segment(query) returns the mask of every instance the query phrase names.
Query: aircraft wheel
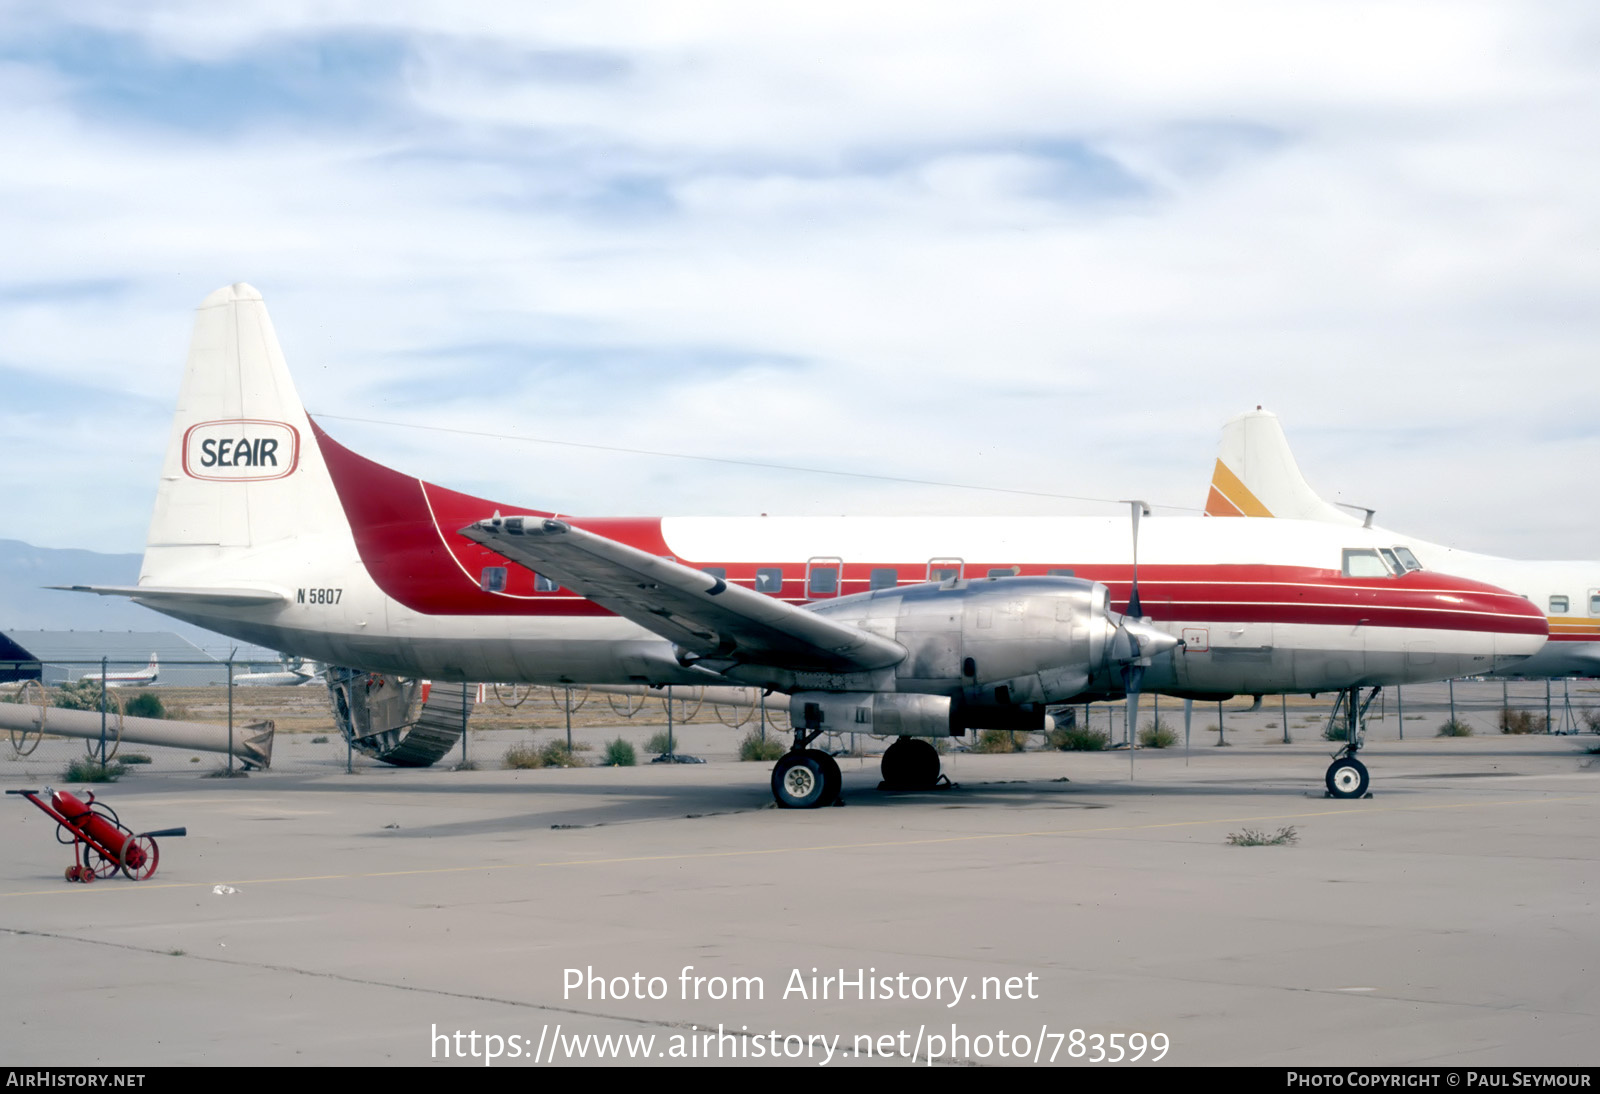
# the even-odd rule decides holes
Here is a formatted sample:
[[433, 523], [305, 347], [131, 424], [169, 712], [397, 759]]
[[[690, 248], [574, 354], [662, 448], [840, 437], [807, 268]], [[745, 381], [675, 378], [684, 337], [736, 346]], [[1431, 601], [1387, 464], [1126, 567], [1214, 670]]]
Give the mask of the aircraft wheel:
[[924, 789], [933, 787], [939, 778], [941, 764], [938, 752], [930, 742], [921, 739], [901, 737], [891, 744], [882, 758], [881, 769], [884, 783], [895, 789]]
[[771, 784], [775, 799], [781, 808], [816, 808], [826, 804], [829, 784], [826, 765], [818, 758], [823, 755], [815, 750], [785, 752], [774, 767]]
[[1327, 772], [1325, 781], [1329, 795], [1335, 798], [1362, 798], [1369, 788], [1369, 778], [1368, 771], [1362, 763], [1352, 757], [1343, 757], [1331, 764]]
[[806, 755], [813, 757], [821, 767], [824, 780], [824, 798], [818, 805], [825, 806], [831, 805], [839, 799], [842, 791], [842, 773], [839, 766], [833, 756], [821, 750], [808, 749]]

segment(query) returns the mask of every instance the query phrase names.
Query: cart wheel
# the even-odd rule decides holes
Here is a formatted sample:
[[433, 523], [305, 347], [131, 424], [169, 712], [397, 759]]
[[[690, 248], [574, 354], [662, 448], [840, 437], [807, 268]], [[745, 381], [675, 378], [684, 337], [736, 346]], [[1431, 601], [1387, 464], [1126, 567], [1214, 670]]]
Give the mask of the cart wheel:
[[75, 863], [65, 869], [65, 877], [68, 882], [76, 882], [79, 878], [79, 866]]
[[126, 876], [133, 880], [143, 880], [152, 876], [156, 869], [158, 861], [158, 849], [155, 841], [152, 837], [143, 835], [132, 835], [124, 842], [121, 852], [121, 867]]
[[104, 854], [92, 844], [84, 848], [84, 863], [80, 873], [93, 876], [85, 878], [92, 881], [92, 877], [107, 878], [114, 876], [121, 867], [120, 860]]
[[79, 880], [84, 884], [92, 883], [95, 879], [95, 874], [89, 867], [82, 867], [79, 873]]

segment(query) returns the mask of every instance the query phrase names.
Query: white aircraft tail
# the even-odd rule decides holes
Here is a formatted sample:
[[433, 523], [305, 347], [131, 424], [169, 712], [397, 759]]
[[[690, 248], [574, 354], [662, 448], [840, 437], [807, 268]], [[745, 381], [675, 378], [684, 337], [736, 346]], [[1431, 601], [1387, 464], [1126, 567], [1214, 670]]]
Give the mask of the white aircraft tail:
[[1291, 452], [1277, 416], [1259, 409], [1228, 420], [1223, 430], [1221, 446], [1204, 510], [1211, 516], [1273, 517], [1360, 525], [1364, 521], [1324, 501], [1305, 480]]
[[141, 586], [201, 586], [243, 552], [254, 553], [291, 538], [333, 531], [348, 539], [348, 526], [261, 297], [253, 287], [240, 283], [212, 292], [199, 307], [141, 571]]

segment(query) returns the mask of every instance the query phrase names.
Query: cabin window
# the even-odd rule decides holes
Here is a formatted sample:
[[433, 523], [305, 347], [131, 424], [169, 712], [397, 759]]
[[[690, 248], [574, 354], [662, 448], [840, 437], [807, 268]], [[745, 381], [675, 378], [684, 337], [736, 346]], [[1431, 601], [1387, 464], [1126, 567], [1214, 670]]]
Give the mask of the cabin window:
[[1075, 576], [1075, 571], [1070, 568], [1053, 568], [1048, 570], [1049, 576], [1060, 577], [1066, 577], [1070, 578]]
[[836, 593], [838, 589], [839, 571], [836, 566], [812, 566], [809, 573], [807, 587], [807, 594], [812, 597], [825, 596], [830, 596]]
[[713, 566], [711, 567], [701, 567], [701, 572], [720, 580], [725, 580], [727, 575], [726, 567], [719, 567]]
[[535, 573], [534, 578], [534, 588], [536, 592], [555, 592], [560, 588], [559, 583], [555, 580], [539, 573]]
[[1549, 613], [1554, 614], [1564, 614], [1568, 612], [1569, 608], [1569, 598], [1564, 595], [1552, 595], [1549, 599]]
[[755, 591], [772, 594], [781, 594], [783, 590], [783, 576], [781, 568], [775, 567], [763, 567], [756, 570]]
[[1344, 549], [1343, 554], [1343, 562], [1342, 571], [1344, 576], [1361, 578], [1390, 576], [1390, 571], [1376, 550], [1368, 549]]
[[996, 568], [992, 568], [987, 571], [987, 577], [992, 579], [999, 578], [1013, 577], [1018, 575], [1019, 568], [1015, 566], [1010, 567]]
[[483, 591], [491, 593], [499, 593], [505, 591], [507, 579], [507, 567], [484, 567], [481, 573], [480, 586]]
[[897, 588], [898, 583], [898, 571], [893, 568], [875, 568], [870, 571], [869, 589], [873, 590]]
[[1392, 550], [1407, 571], [1421, 570], [1422, 566], [1413, 553], [1406, 547], [1397, 545]]
[[1589, 598], [1589, 614], [1592, 615], [1600, 616], [1600, 593], [1592, 593]]

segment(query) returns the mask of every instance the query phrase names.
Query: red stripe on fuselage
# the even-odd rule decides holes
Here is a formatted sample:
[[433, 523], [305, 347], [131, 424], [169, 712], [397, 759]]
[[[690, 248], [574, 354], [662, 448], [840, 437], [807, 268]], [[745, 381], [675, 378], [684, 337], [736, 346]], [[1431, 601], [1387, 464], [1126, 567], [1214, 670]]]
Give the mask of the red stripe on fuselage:
[[[346, 449], [312, 422], [312, 430], [334, 483], [364, 565], [384, 594], [408, 608], [425, 615], [565, 617], [611, 614], [593, 603], [568, 592], [535, 592], [532, 573], [458, 534], [458, 529], [495, 513], [552, 516], [547, 512], [485, 500], [401, 474]], [[1346, 578], [1333, 570], [1264, 564], [1179, 565], [1144, 564], [1139, 570], [1142, 610], [1155, 621], [1222, 623], [1289, 623], [1546, 634], [1547, 619], [1523, 598], [1477, 582], [1424, 571], [1389, 579]], [[659, 556], [672, 556], [657, 518], [564, 518], [574, 525]], [[1131, 565], [1061, 562], [1019, 566], [1022, 575], [1044, 575], [1052, 568], [1072, 568], [1078, 578], [1106, 583], [1115, 610], [1124, 610], [1131, 586]], [[783, 571], [785, 600], [804, 604], [806, 562], [739, 563], [678, 559], [689, 566], [723, 566], [728, 581], [754, 587], [758, 567]], [[894, 563], [844, 562], [841, 575], [842, 594], [867, 591], [871, 571]], [[503, 593], [484, 592], [479, 579], [488, 567], [505, 567], [506, 583]], [[963, 574], [976, 579], [1011, 562], [999, 559], [991, 564], [965, 563]], [[923, 578], [926, 562], [895, 566], [905, 584]]]

